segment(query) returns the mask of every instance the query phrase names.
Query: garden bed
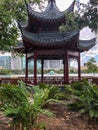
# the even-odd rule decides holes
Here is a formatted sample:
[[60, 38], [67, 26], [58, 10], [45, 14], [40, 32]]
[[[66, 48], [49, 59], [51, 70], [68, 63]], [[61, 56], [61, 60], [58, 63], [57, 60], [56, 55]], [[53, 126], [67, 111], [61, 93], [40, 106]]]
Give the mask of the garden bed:
[[[49, 117], [45, 115], [41, 115], [40, 117], [40, 121], [43, 122], [47, 123], [46, 124], [46, 130], [98, 130], [98, 123], [96, 122], [92, 122], [88, 121], [88, 117], [86, 115], [82, 115], [82, 117], [79, 112], [75, 112], [69, 111], [65, 105], [56, 103], [52, 103], [54, 104], [49, 104], [49, 108], [48, 106], [49, 110], [51, 110], [55, 115], [55, 117]], [[1, 114], [3, 113], [0, 113], [0, 130], [14, 130], [6, 123], [8, 123], [8, 119]]]

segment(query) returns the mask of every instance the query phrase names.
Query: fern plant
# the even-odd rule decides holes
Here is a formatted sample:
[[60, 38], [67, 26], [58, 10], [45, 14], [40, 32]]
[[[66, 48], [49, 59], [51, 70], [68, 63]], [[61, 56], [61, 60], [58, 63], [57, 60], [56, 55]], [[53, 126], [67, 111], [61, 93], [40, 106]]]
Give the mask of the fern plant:
[[[98, 86], [89, 84], [85, 79], [83, 82], [79, 83], [78, 81], [77, 85], [76, 82], [73, 86], [72, 84], [72, 88], [74, 93], [73, 99], [74, 97], [74, 102], [70, 104], [68, 104], [68, 107], [71, 109], [79, 111], [82, 113], [84, 113], [88, 114], [89, 118], [92, 119], [97, 119], [98, 117]], [[80, 85], [80, 90], [79, 88]], [[76, 86], [74, 85], [76, 84]]]
[[44, 83], [42, 83], [38, 86], [42, 89], [48, 88], [47, 89], [49, 90], [48, 95], [48, 99], [51, 99], [58, 102], [62, 100], [68, 99], [68, 98], [70, 94], [69, 94], [66, 92], [71, 91], [70, 88], [71, 88], [70, 85], [66, 85], [62, 87], [61, 87], [54, 85], [47, 85]]
[[[34, 95], [39, 94], [40, 96], [40, 101], [41, 99], [40, 105], [41, 103], [42, 108], [44, 108], [48, 107], [49, 103], [51, 102], [64, 103], [58, 99], [58, 94], [60, 94], [60, 92], [58, 86], [49, 85], [43, 84], [38, 85], [40, 86], [33, 86]], [[42, 93], [44, 94], [41, 94]]]
[[32, 95], [33, 94], [29, 91], [28, 90], [25, 85], [21, 80], [19, 83], [19, 86], [12, 85], [8, 85], [2, 86], [0, 88], [0, 100], [2, 100], [3, 101], [0, 107], [0, 108], [4, 113], [6, 116], [12, 118], [11, 123], [11, 124], [15, 126], [16, 130], [18, 126], [18, 129], [23, 130], [30, 130], [28, 129], [35, 127], [39, 127], [39, 129], [41, 125], [39, 125], [38, 118], [40, 113], [46, 114], [50, 116], [52, 113], [51, 112], [47, 110], [42, 108], [42, 104], [44, 103], [44, 100], [46, 100], [48, 91], [47, 89], [43, 90], [37, 91]]

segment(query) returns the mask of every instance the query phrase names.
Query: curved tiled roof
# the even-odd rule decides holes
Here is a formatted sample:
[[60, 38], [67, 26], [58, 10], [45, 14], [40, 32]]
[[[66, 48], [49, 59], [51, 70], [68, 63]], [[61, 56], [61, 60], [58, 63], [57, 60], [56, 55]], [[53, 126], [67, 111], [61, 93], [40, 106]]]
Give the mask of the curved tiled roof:
[[[23, 40], [27, 40], [30, 41], [31, 45], [31, 46], [35, 46], [38, 47], [36, 46], [46, 47], [50, 47], [54, 46], [52, 47], [60, 46], [58, 47], [63, 46], [69, 46], [70, 49], [73, 50], [75, 49], [81, 52], [82, 52], [91, 48], [96, 44], [96, 38], [94, 38], [90, 40], [78, 40], [79, 36], [79, 31], [75, 31], [74, 29], [74, 31], [66, 32], [55, 32], [51, 33], [47, 32], [48, 33], [44, 32], [46, 33], [34, 33], [26, 31], [24, 27], [21, 27], [21, 25], [19, 22], [19, 26], [21, 30], [22, 34]], [[75, 39], [75, 43], [73, 43], [74, 41]]]
[[[65, 12], [64, 14], [65, 11], [61, 12], [56, 5], [55, 0], [49, 0], [47, 7], [46, 7], [45, 11], [41, 12], [37, 12], [32, 9], [30, 5], [26, 2], [27, 10], [28, 10], [28, 14], [31, 15], [32, 18], [37, 20], [40, 21], [48, 22], [52, 22], [57, 21], [55, 22], [62, 20], [60, 19], [65, 19]], [[74, 6], [74, 1], [66, 11], [71, 12], [72, 10], [73, 12]]]
[[[95, 38], [90, 40], [79, 40], [79, 31], [75, 31], [65, 32], [50, 32], [52, 31], [51, 29], [47, 32], [40, 32], [34, 33], [34, 31], [33, 30], [29, 30], [33, 32], [29, 32], [29, 31], [26, 27], [22, 26], [21, 27], [21, 23], [18, 23], [22, 33], [22, 36], [24, 44], [24, 50], [26, 46], [29, 49], [33, 47], [37, 48], [38, 47], [50, 49], [48, 48], [63, 48], [75, 51], [82, 52], [91, 48], [96, 44], [96, 40]], [[27, 2], [26, 2], [28, 10], [29, 15], [30, 15], [34, 18], [32, 19], [37, 19], [39, 23], [39, 20], [48, 22], [51, 21], [53, 23], [55, 20], [56, 22], [60, 20], [64, 17], [65, 17], [64, 12], [60, 12], [55, 3], [55, 0], [49, 0], [48, 5], [45, 11], [40, 13], [38, 12], [33, 11], [30, 6], [29, 6]], [[66, 10], [68, 11], [72, 11], [74, 4], [73, 4]], [[50, 24], [49, 22], [47, 26]], [[33, 22], [32, 20], [31, 22]], [[61, 24], [61, 21], [60, 22]], [[25, 50], [24, 51], [25, 53]]]
[[78, 48], [82, 50], [87, 50], [91, 48], [96, 45], [96, 38], [92, 38], [94, 39], [86, 40], [79, 40]]
[[[81, 52], [85, 51], [93, 47], [96, 43], [96, 38], [92, 38], [94, 39], [86, 40], [79, 40], [79, 43], [75, 45], [77, 45], [77, 47], [78, 51]], [[25, 52], [25, 47], [23, 43], [19, 43], [17, 47], [15, 47], [15, 51], [16, 50], [19, 52]], [[29, 40], [33, 41], [32, 40], [34, 39], [31, 39], [29, 36], [28, 39]], [[40, 40], [38, 44], [39, 44], [39, 43], [44, 45], [44, 43], [41, 43]], [[62, 45], [63, 43], [65, 41], [62, 41]], [[57, 44], [61, 45], [59, 43], [59, 42]], [[48, 41], [47, 44], [49, 44]], [[75, 33], [74, 31], [73, 33]], [[25, 38], [27, 38], [26, 36]], [[72, 33], [72, 32], [71, 31], [71, 33]], [[67, 38], [67, 40], [68, 40], [68, 39]], [[34, 43], [32, 43], [32, 44], [33, 44]]]
[[14, 50], [20, 53], [24, 53], [25, 51], [25, 47], [23, 43], [24, 42], [20, 42], [17, 44], [18, 45], [14, 47]]
[[67, 44], [73, 39], [76, 37], [78, 38], [79, 33], [77, 32], [79, 31], [73, 31], [65, 33], [59, 33], [61, 32], [53, 33], [33, 33], [26, 31], [24, 30], [26, 29], [22, 29], [22, 35], [23, 39], [24, 39], [28, 40], [32, 42], [32, 46], [34, 43], [36, 46], [40, 46], [38, 45], [43, 46], [48, 46], [46, 47], [51, 46], [61, 46]]

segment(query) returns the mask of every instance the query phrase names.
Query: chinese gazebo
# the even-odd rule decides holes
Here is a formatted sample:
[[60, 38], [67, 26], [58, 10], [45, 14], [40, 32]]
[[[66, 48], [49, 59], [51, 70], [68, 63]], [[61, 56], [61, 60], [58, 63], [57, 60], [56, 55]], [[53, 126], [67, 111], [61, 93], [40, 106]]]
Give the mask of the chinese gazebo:
[[[66, 17], [64, 11], [61, 12], [56, 5], [56, 4], [55, 0], [48, 0], [48, 4], [46, 8], [43, 12], [38, 12], [34, 11], [29, 3], [25, 1], [27, 9], [28, 15], [28, 24], [25, 26], [20, 23], [19, 22], [19, 27], [21, 31], [22, 35], [23, 42], [23, 46], [20, 45], [18, 49], [18, 51], [22, 52], [20, 51], [22, 50], [26, 55], [26, 81], [28, 81], [28, 62], [30, 59], [34, 59], [34, 85], [38, 84], [37, 83], [37, 60], [41, 60], [41, 82], [43, 82], [43, 77], [44, 79], [43, 72], [43, 68], [44, 60], [63, 60], [64, 76], [64, 82], [65, 84], [69, 82], [69, 70], [68, 72], [69, 64], [69, 59], [73, 59], [74, 57], [77, 61], [78, 65], [78, 79], [81, 79], [80, 60], [80, 53], [84, 51], [88, 50], [94, 46], [95, 44], [95, 38], [87, 41], [81, 40], [79, 40], [79, 31], [74, 30], [69, 32], [60, 32], [59, 27], [64, 23], [66, 23]], [[74, 1], [66, 11], [69, 12], [73, 11], [74, 7]]]

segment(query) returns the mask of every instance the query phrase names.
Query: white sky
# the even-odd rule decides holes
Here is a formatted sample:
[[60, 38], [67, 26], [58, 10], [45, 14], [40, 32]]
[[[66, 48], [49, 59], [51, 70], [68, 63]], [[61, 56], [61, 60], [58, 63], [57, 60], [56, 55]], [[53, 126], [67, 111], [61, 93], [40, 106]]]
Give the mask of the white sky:
[[[63, 11], [70, 6], [73, 1], [74, 0], [55, 0], [57, 5], [61, 11]], [[82, 3], [88, 3], [90, 1], [88, 0], [76, 0], [79, 1]]]
[[0, 51], [0, 56], [11, 56], [11, 53], [7, 52], [4, 52]]

